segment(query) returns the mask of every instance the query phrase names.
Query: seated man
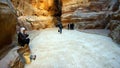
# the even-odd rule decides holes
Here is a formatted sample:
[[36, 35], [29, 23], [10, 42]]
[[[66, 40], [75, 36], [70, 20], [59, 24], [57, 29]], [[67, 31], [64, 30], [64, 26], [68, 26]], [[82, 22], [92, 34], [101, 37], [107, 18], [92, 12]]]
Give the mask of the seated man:
[[27, 37], [30, 35], [26, 34], [26, 31], [24, 27], [22, 27], [21, 26], [20, 31], [18, 34], [18, 42], [21, 46], [25, 47], [24, 46], [26, 43], [28, 45], [30, 41], [31, 40]]

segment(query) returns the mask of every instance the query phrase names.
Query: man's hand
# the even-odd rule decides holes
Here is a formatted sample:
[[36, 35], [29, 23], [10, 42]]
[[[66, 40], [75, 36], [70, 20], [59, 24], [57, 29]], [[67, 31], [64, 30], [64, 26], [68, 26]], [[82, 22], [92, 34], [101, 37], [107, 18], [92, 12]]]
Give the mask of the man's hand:
[[30, 35], [26, 34], [24, 35], [27, 37]]

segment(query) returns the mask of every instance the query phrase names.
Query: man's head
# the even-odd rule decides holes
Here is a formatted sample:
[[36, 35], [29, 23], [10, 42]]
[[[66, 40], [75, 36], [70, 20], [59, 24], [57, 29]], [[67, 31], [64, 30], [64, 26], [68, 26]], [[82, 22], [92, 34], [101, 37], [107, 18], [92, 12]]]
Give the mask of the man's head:
[[25, 34], [26, 29], [23, 27], [21, 27], [20, 30], [21, 33], [24, 34]]

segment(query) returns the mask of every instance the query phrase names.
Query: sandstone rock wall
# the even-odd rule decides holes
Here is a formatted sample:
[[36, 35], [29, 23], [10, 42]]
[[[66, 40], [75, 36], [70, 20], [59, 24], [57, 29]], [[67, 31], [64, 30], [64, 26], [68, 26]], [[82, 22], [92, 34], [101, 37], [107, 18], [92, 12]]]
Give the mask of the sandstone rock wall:
[[63, 0], [63, 7], [62, 11], [63, 11], [62, 17], [62, 21], [65, 28], [66, 27], [68, 23], [74, 23], [76, 24], [76, 28], [81, 29], [93, 29], [100, 28], [98, 29], [102, 28], [105, 28], [106, 24], [104, 18], [105, 20], [105, 14], [106, 14], [104, 10], [105, 10], [105, 9], [108, 5], [110, 2], [111, 1], [105, 0], [78, 0], [70, 1], [66, 2]]
[[[22, 17], [20, 17], [18, 18], [19, 22], [18, 24], [21, 26], [25, 26], [28, 29], [41, 29], [55, 27], [56, 24], [60, 21], [62, 21], [63, 27], [66, 28], [67, 28], [68, 23], [74, 23], [76, 29], [107, 29], [114, 30], [113, 27], [115, 23], [111, 23], [114, 22], [111, 20], [120, 21], [120, 0], [12, 0], [13, 3], [17, 11], [17, 15]], [[61, 15], [62, 13], [62, 17]]]
[[[12, 0], [13, 3], [17, 11], [17, 15], [20, 16], [24, 16], [22, 19], [24, 18], [24, 20], [28, 20], [23, 22], [25, 25], [27, 21], [28, 23], [28, 21], [32, 24], [27, 25], [29, 26], [33, 27], [31, 28], [33, 29], [48, 28], [55, 27], [55, 26], [60, 18], [61, 14], [62, 10], [61, 12], [62, 6], [61, 8], [62, 4], [61, 0]], [[21, 19], [20, 19], [21, 17], [19, 19], [21, 21]], [[34, 22], [33, 20], [34, 18]], [[20, 23], [22, 22], [20, 22], [18, 22]], [[38, 19], [35, 19], [36, 18]]]
[[[55, 27], [55, 26], [58, 21], [62, 19], [62, 23], [64, 27], [67, 27], [67, 24], [70, 23], [74, 23], [76, 24], [76, 28], [81, 29], [101, 29], [105, 28], [109, 21], [108, 19], [111, 19], [108, 16], [110, 12], [116, 12], [118, 9], [119, 4], [118, 0], [24, 0], [26, 1], [20, 0], [12, 0], [13, 3], [17, 11], [18, 16], [26, 16], [24, 17], [23, 17], [25, 21], [22, 23], [26, 24], [24, 26], [27, 24], [28, 27], [26, 28], [32, 27], [32, 29], [36, 29], [45, 28]], [[29, 24], [28, 25], [28, 20], [31, 23]], [[21, 17], [19, 19], [21, 22]], [[34, 21], [32, 20], [31, 19], [34, 19]], [[37, 18], [37, 19], [34, 18], [38, 17]], [[61, 15], [62, 12], [62, 17]], [[30, 19], [28, 19], [29, 17]], [[21, 23], [20, 21], [19, 23]], [[32, 16], [34, 17], [31, 17]]]
[[75, 28], [80, 29], [110, 29], [111, 31], [110, 35], [114, 41], [118, 42], [119, 44], [120, 42], [120, 38], [119, 40], [120, 34], [119, 30], [120, 20], [120, 0], [63, 0], [62, 18], [62, 20], [63, 26], [67, 28], [68, 23], [74, 23], [76, 25]]
[[1, 56], [5, 54], [4, 53], [8, 52], [9, 48], [13, 47], [11, 46], [10, 45], [12, 42], [12, 40], [16, 30], [16, 26], [17, 18], [13, 9], [11, 8], [12, 6], [9, 0], [0, 0], [0, 54], [0, 58], [3, 58]]
[[119, 0], [115, 0], [115, 3], [114, 1], [110, 2], [112, 3], [110, 9], [108, 9], [112, 11], [112, 13], [109, 13], [110, 17], [110, 20], [108, 24], [110, 30], [111, 30], [110, 34], [109, 34], [112, 39], [116, 42], [120, 44], [120, 1]]

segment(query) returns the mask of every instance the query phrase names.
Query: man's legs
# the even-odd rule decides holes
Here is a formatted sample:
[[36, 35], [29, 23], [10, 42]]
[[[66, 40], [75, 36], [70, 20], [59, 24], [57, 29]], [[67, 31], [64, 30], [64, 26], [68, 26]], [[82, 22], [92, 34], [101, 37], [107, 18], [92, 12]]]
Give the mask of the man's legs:
[[59, 29], [60, 33], [62, 33], [62, 28]]

